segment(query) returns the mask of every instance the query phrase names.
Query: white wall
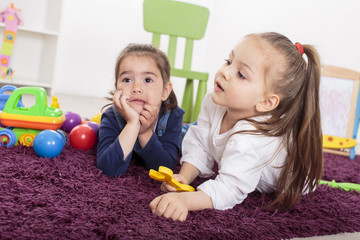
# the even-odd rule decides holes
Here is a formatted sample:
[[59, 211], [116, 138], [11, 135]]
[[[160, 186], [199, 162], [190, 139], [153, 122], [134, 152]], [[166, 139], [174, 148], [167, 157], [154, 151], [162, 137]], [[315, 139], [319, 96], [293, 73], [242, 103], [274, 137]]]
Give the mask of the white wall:
[[[323, 63], [336, 65], [360, 71], [360, 32], [357, 27], [360, 22], [360, 2], [356, 0], [339, 1], [335, 0], [304, 0], [300, 1], [280, 0], [253, 0], [249, 1], [231, 0], [187, 0], [187, 1], [208, 7], [210, 11], [210, 17], [206, 34], [203, 40], [195, 43], [193, 62], [193, 70], [209, 72], [209, 86], [211, 87], [214, 74], [235, 44], [245, 35], [253, 32], [276, 31], [287, 35], [292, 41], [313, 44], [319, 51]], [[106, 96], [108, 91], [114, 86], [114, 67], [116, 58], [122, 48], [131, 42], [147, 43], [151, 42], [151, 34], [144, 31], [142, 23], [142, 0], [64, 0], [59, 41], [59, 47], [54, 92], [92, 96]], [[176, 92], [181, 102], [182, 96], [182, 82], [174, 79]]]

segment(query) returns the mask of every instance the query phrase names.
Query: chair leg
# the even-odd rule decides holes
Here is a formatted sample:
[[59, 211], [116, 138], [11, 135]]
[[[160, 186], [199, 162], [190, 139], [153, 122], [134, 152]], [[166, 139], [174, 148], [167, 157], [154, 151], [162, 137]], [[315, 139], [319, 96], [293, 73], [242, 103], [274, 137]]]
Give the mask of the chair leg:
[[190, 123], [192, 118], [193, 108], [193, 86], [194, 84], [192, 79], [187, 79], [182, 102], [182, 107], [185, 111], [184, 117], [183, 118], [183, 122], [188, 123]]
[[192, 122], [196, 121], [201, 109], [202, 102], [205, 95], [207, 91], [207, 82], [205, 81], [199, 81], [199, 83], [196, 100], [194, 109], [191, 121]]
[[353, 147], [352, 149], [351, 147], [350, 154], [350, 159], [353, 160], [355, 159], [355, 147]]

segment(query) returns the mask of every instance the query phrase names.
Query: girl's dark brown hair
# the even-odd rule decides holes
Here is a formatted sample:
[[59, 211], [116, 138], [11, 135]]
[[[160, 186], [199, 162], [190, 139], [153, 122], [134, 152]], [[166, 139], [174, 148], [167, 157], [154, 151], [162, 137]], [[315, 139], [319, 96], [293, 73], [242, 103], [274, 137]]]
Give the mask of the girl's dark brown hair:
[[258, 122], [248, 119], [256, 128], [255, 134], [263, 134], [269, 136], [282, 136], [288, 155], [286, 160], [282, 168], [280, 176], [277, 183], [277, 192], [276, 199], [269, 205], [280, 210], [284, 210], [288, 209], [298, 202], [304, 190], [310, 192], [314, 191], [317, 184], [322, 175], [323, 167], [322, 134], [320, 117], [319, 98], [320, 71], [321, 69], [319, 57], [315, 49], [310, 45], [302, 45], [307, 61], [302, 55], [294, 44], [286, 37], [278, 33], [270, 32], [269, 33], [253, 34], [246, 36], [260, 40], [271, 49], [265, 53], [269, 61], [265, 68], [265, 81], [268, 87], [280, 97], [280, 103], [275, 109], [268, 113], [270, 118], [263, 122]]
[[[121, 63], [124, 58], [130, 55], [143, 56], [147, 56], [152, 58], [155, 62], [157, 66], [161, 73], [163, 81], [163, 87], [168, 82], [170, 82], [170, 69], [171, 71], [170, 64], [168, 58], [165, 53], [156, 47], [150, 44], [139, 44], [131, 43], [124, 48], [119, 55], [116, 62], [115, 69], [115, 88], [116, 90], [117, 79], [119, 75], [119, 68]], [[172, 90], [167, 100], [163, 101], [162, 105], [163, 109], [163, 113], [164, 111], [177, 109], [178, 105], [176, 96], [173, 90]], [[108, 92], [112, 95], [115, 93], [112, 91]], [[112, 100], [112, 97], [107, 99]]]

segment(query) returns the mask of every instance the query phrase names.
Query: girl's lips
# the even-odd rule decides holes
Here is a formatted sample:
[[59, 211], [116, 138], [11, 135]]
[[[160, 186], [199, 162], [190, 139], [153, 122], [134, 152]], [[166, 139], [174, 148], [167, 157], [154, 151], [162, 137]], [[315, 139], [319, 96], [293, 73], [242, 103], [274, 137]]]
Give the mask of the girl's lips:
[[145, 105], [145, 101], [140, 99], [131, 99], [130, 102], [133, 103], [143, 105]]
[[215, 90], [219, 92], [223, 92], [224, 90], [218, 82], [216, 82], [215, 86]]

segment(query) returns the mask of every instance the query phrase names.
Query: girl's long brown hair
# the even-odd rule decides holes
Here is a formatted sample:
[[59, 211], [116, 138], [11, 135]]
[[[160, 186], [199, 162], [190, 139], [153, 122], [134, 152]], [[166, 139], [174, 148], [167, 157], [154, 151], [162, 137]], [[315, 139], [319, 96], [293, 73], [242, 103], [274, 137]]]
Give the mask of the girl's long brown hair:
[[[258, 122], [250, 120], [256, 128], [256, 132], [269, 136], [281, 136], [288, 153], [287, 159], [282, 167], [281, 173], [277, 183], [277, 192], [276, 199], [269, 205], [280, 210], [284, 210], [288, 209], [298, 202], [304, 191], [312, 192], [315, 188], [322, 175], [323, 168], [322, 135], [320, 116], [319, 99], [320, 71], [321, 70], [319, 57], [315, 49], [310, 45], [302, 45], [307, 61], [294, 44], [286, 37], [277, 33], [265, 33], [248, 35], [248, 37], [253, 37], [265, 42], [274, 51], [268, 51], [274, 54], [280, 55], [280, 59], [269, 55], [271, 65], [266, 66], [266, 82], [271, 90], [280, 96], [280, 102], [278, 106], [269, 113], [270, 117], [266, 122]], [[274, 66], [274, 58], [277, 60]]]
[[[152, 58], [155, 62], [157, 66], [161, 73], [163, 81], [163, 86], [170, 81], [170, 64], [168, 58], [165, 53], [156, 47], [150, 44], [141, 44], [131, 43], [124, 48], [119, 55], [116, 62], [115, 67], [115, 81], [114, 85], [116, 90], [117, 79], [119, 75], [119, 68], [121, 63], [124, 58], [130, 55], [143, 56], [147, 56]], [[166, 112], [168, 110], [173, 110], [177, 108], [178, 104], [176, 96], [173, 90], [172, 90], [167, 100], [163, 101], [162, 105], [163, 109], [163, 112]], [[110, 91], [109, 94], [112, 95], [114, 94], [114, 91]], [[112, 101], [112, 98], [109, 97], [108, 100]], [[112, 104], [108, 104], [107, 106]]]

